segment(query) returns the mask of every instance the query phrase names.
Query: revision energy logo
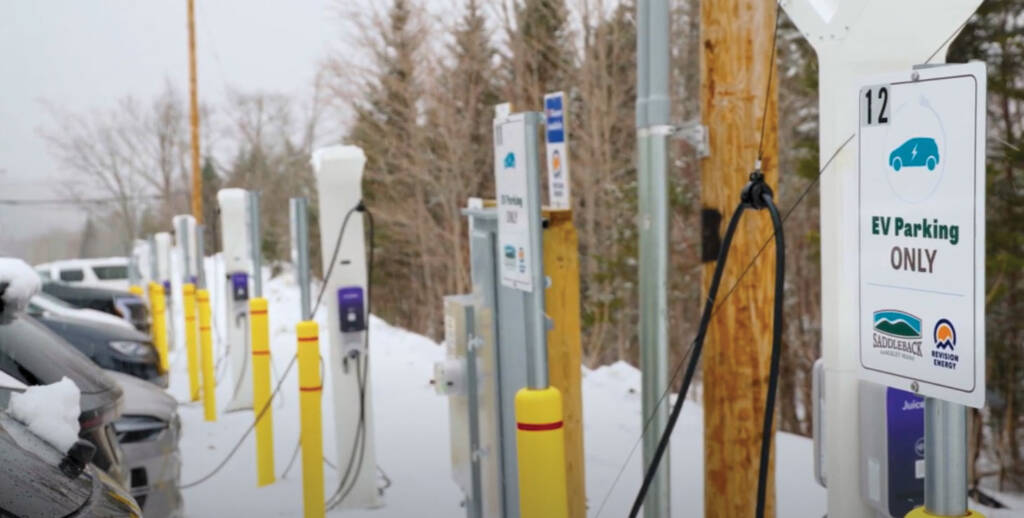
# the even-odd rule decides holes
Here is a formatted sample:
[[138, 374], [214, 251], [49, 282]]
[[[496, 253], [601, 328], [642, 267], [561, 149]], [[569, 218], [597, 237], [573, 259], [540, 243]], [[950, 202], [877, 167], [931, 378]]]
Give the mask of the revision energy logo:
[[514, 169], [516, 165], [516, 161], [514, 152], [509, 152], [505, 157], [503, 163], [505, 169]]
[[873, 312], [873, 348], [882, 349], [883, 354], [911, 359], [924, 356], [921, 349], [922, 340], [921, 327], [921, 319], [911, 314], [898, 310], [888, 309]]
[[958, 354], [955, 352], [955, 348], [957, 340], [955, 327], [948, 319], [940, 319], [936, 324], [933, 331], [934, 348], [931, 352], [933, 365], [951, 370], [956, 368], [959, 360]]

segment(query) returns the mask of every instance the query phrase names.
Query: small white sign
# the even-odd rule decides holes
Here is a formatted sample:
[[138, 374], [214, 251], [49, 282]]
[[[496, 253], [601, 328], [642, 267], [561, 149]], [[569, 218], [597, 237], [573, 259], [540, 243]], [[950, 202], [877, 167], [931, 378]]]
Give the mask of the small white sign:
[[497, 196], [499, 252], [500, 256], [499, 267], [502, 284], [522, 291], [531, 292], [533, 288], [532, 283], [531, 244], [529, 222], [530, 211], [539, 209], [531, 206], [528, 189], [528, 177], [526, 159], [526, 124], [522, 113], [494, 120], [495, 175]]
[[894, 73], [862, 81], [859, 90], [858, 168], [859, 296], [858, 310], [860, 377], [927, 396], [980, 408], [985, 400], [985, 321], [984, 304], [985, 262], [985, 201], [986, 69], [982, 62]]
[[548, 172], [549, 202], [551, 207], [557, 209], [571, 209], [570, 196], [571, 187], [569, 179], [569, 169], [568, 130], [566, 124], [566, 102], [564, 92], [555, 92], [544, 95], [545, 125], [547, 165]]

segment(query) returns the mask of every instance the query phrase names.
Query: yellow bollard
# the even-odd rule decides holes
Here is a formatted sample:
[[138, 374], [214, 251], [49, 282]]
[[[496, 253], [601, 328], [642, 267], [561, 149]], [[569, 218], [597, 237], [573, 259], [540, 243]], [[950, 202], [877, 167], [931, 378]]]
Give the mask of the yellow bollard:
[[198, 305], [199, 327], [199, 334], [201, 351], [202, 393], [204, 408], [204, 416], [206, 421], [216, 421], [217, 414], [216, 407], [215, 381], [211, 325], [211, 314], [209, 292], [205, 289], [197, 289], [196, 294], [196, 300]]
[[519, 474], [520, 514], [523, 518], [566, 518], [569, 513], [565, 459], [565, 440], [561, 394], [555, 387], [543, 389], [520, 389], [515, 397], [517, 453]]
[[256, 422], [255, 429], [256, 439], [257, 473], [258, 487], [275, 483], [275, 462], [273, 446], [273, 420], [270, 399], [271, 393], [269, 336], [268, 313], [268, 303], [266, 298], [253, 298], [249, 300], [250, 331], [252, 351], [253, 397]]
[[195, 285], [191, 283], [185, 283], [183, 289], [183, 301], [186, 345], [187, 361], [189, 377], [190, 397], [190, 401], [198, 401], [200, 392], [199, 373], [199, 360], [196, 341], [197, 339]]
[[[933, 515], [927, 512], [924, 507], [917, 507], [909, 512], [906, 516], [906, 518], [943, 518], [938, 515]], [[968, 509], [968, 514], [963, 517], [965, 518], [986, 518], [981, 513]]]
[[321, 404], [322, 390], [319, 368], [319, 353], [318, 324], [314, 321], [302, 321], [297, 324], [297, 347], [299, 375], [300, 405], [300, 433], [302, 453], [304, 510], [304, 516], [308, 518], [319, 518], [325, 515]]
[[150, 307], [152, 323], [151, 333], [154, 345], [158, 351], [160, 371], [165, 374], [169, 369], [168, 356], [166, 309], [166, 303], [163, 290], [163, 286], [158, 283], [152, 282], [149, 285], [150, 301]]

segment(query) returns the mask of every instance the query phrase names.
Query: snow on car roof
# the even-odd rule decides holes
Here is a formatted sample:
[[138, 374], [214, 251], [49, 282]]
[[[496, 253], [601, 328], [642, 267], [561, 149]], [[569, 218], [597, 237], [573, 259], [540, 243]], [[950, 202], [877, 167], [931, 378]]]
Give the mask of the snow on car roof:
[[128, 265], [128, 257], [112, 256], [114, 257], [96, 258], [90, 258], [84, 259], [80, 258], [60, 260], [37, 264], [34, 268], [49, 268], [53, 266], [77, 266], [81, 267], [103, 265]]

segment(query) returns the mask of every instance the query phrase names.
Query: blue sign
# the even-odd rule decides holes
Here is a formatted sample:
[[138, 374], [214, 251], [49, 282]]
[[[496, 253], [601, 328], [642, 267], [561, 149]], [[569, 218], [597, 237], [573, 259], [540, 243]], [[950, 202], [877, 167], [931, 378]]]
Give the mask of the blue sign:
[[545, 99], [546, 136], [548, 143], [562, 143], [565, 141], [564, 120], [563, 99], [563, 95], [554, 95]]

